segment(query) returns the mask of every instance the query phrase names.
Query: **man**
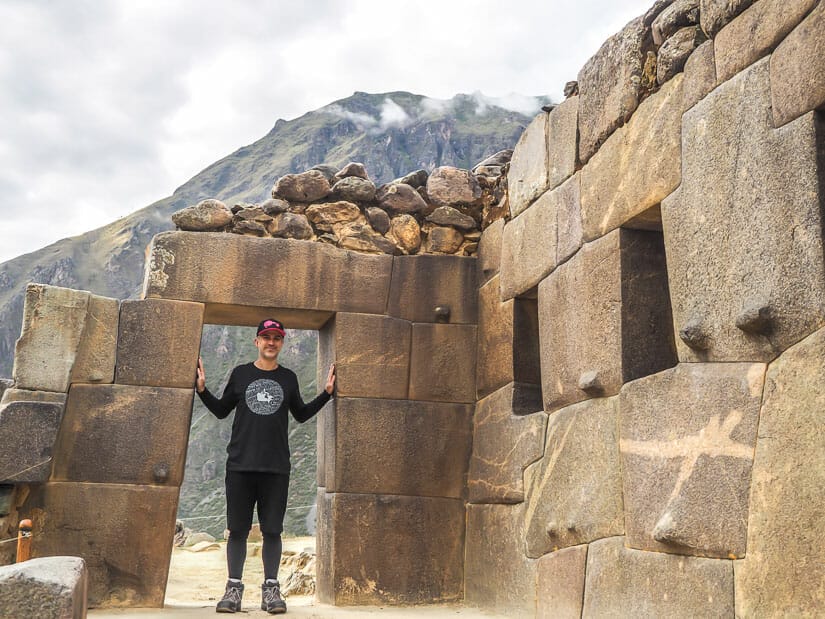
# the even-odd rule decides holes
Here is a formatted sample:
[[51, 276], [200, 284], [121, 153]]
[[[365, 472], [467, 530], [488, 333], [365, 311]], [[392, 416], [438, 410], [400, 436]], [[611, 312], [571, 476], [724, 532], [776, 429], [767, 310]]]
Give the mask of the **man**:
[[221, 398], [217, 398], [206, 389], [202, 359], [198, 361], [196, 389], [201, 400], [216, 417], [223, 419], [236, 409], [230, 442], [227, 448], [226, 483], [227, 515], [229, 534], [227, 546], [228, 580], [224, 597], [217, 603], [216, 612], [240, 612], [243, 592], [242, 575], [246, 552], [246, 542], [252, 523], [253, 509], [256, 504], [263, 538], [262, 556], [264, 567], [265, 581], [262, 586], [262, 609], [272, 614], [286, 613], [286, 605], [281, 595], [277, 577], [282, 549], [281, 535], [287, 499], [290, 465], [287, 410], [299, 422], [303, 423], [311, 418], [331, 399], [335, 381], [335, 366], [330, 366], [324, 391], [306, 405], [301, 398], [295, 373], [278, 364], [278, 356], [282, 348], [285, 331], [281, 322], [266, 318], [258, 325], [255, 342], [259, 357], [254, 361], [234, 368]]

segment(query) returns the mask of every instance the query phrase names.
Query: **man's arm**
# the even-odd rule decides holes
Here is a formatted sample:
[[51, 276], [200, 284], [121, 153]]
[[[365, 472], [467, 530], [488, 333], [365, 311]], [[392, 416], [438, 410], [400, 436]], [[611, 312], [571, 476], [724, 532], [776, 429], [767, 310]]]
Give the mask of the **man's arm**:
[[311, 418], [331, 399], [334, 388], [335, 378], [335, 367], [333, 363], [329, 370], [325, 388], [318, 396], [308, 403], [304, 403], [300, 394], [296, 378], [295, 383], [290, 395], [289, 407], [293, 416], [299, 423], [303, 423]]
[[235, 376], [235, 369], [232, 373], [222, 396], [219, 400], [206, 388], [205, 381], [205, 373], [202, 361], [199, 357], [197, 371], [196, 390], [200, 399], [207, 408], [219, 419], [226, 418], [237, 405], [237, 399], [234, 395], [235, 391], [233, 387]]

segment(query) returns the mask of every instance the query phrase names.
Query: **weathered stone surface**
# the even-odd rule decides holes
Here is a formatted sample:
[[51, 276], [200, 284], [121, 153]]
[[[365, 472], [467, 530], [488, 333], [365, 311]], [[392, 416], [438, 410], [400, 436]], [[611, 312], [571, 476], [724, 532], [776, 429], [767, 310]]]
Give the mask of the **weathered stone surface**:
[[547, 169], [547, 188], [552, 189], [556, 187], [575, 172], [576, 168], [578, 151], [577, 147], [579, 100], [578, 96], [572, 96], [556, 106], [549, 114], [547, 120], [548, 127], [547, 134], [547, 154], [548, 158]]
[[88, 571], [88, 602], [90, 606], [135, 606], [162, 607], [174, 534], [179, 488], [169, 487], [51, 482], [43, 485], [32, 486], [31, 493], [21, 512], [22, 517], [31, 518], [37, 535], [33, 536], [32, 557], [68, 555], [84, 558]]
[[[373, 256], [344, 251], [326, 244], [283, 239], [254, 239], [214, 233], [178, 233], [156, 234], [151, 247], [148, 263], [145, 296], [199, 301], [206, 304], [205, 320], [226, 324], [257, 324], [263, 307], [278, 316], [292, 328], [319, 328], [329, 317], [329, 311], [348, 311], [382, 314], [386, 308], [393, 259], [389, 256]], [[296, 313], [277, 312], [278, 308], [300, 310]]]
[[407, 398], [412, 326], [408, 321], [386, 316], [339, 312], [334, 319], [334, 341], [329, 343], [336, 362], [336, 392], [337, 396], [402, 399]]
[[159, 299], [147, 299], [138, 301], [122, 301], [121, 306], [115, 379], [118, 384], [123, 384], [191, 389], [194, 384], [193, 369], [197, 364], [200, 345], [204, 306], [200, 303]]
[[363, 163], [357, 162], [349, 162], [334, 175], [336, 179], [353, 178], [368, 179], [366, 168]]
[[123, 385], [73, 385], [67, 400], [63, 423], [55, 447], [52, 480], [61, 481], [180, 486], [182, 482], [192, 407], [193, 390]]
[[503, 219], [498, 219], [484, 229], [480, 238], [477, 252], [478, 274], [478, 280], [481, 285], [487, 281], [500, 272], [501, 254], [502, 239], [505, 223]]
[[172, 214], [171, 218], [174, 224], [181, 230], [198, 231], [220, 230], [226, 227], [231, 223], [233, 218], [232, 211], [221, 201], [214, 199], [207, 199], [200, 202], [195, 205], [184, 208]]
[[16, 617], [25, 617], [41, 619], [85, 619], [87, 615], [87, 572], [85, 562], [77, 557], [58, 556], [39, 558], [12, 565], [0, 566], [0, 616], [11, 618]]
[[509, 299], [530, 292], [560, 263], [577, 251], [582, 242], [579, 175], [576, 175], [561, 186], [544, 194], [526, 211], [506, 224], [503, 233], [501, 256], [501, 299]]
[[317, 169], [307, 171], [300, 174], [288, 174], [278, 179], [272, 189], [272, 198], [281, 198], [291, 202], [293, 201], [307, 203], [319, 200], [329, 195], [331, 189], [329, 181], [323, 172]]
[[6, 392], [13, 387], [13, 380], [5, 378], [0, 378], [0, 403], [4, 402], [4, 397]]
[[61, 405], [65, 404], [67, 394], [60, 392], [33, 391], [18, 389], [11, 387], [5, 391], [0, 399], [0, 405], [12, 402], [37, 402], [56, 403]]
[[373, 182], [365, 178], [354, 176], [347, 176], [336, 182], [331, 189], [331, 198], [335, 200], [340, 200], [354, 202], [370, 202], [374, 200], [376, 193], [376, 188]]
[[404, 183], [398, 183], [394, 182], [383, 186], [377, 190], [376, 197], [380, 207], [392, 214], [412, 214], [421, 212], [427, 210], [427, 204], [416, 189]]
[[52, 463], [53, 449], [63, 414], [63, 405], [55, 402], [39, 401], [13, 401], [0, 406], [0, 445], [4, 445], [0, 453], [0, 481], [7, 481], [15, 483], [43, 482], [48, 479]]
[[464, 239], [462, 233], [452, 227], [433, 226], [429, 231], [426, 241], [426, 250], [428, 253], [441, 254], [453, 254], [459, 249]]
[[113, 383], [116, 356], [119, 313], [119, 304], [118, 300], [90, 294], [84, 330], [70, 378], [71, 383]]
[[14, 385], [20, 389], [64, 392], [68, 390], [70, 373], [74, 365], [85, 327], [90, 293], [40, 284], [30, 284], [26, 288], [21, 337], [16, 341], [13, 374]]
[[561, 548], [577, 545], [624, 532], [624, 516], [622, 504], [621, 471], [619, 464], [616, 398], [600, 398], [570, 406], [551, 415], [547, 427], [547, 435], [543, 457], [526, 469], [524, 479], [526, 499], [525, 514], [526, 555], [535, 558]]
[[779, 45], [771, 56], [770, 65], [770, 75], [774, 126], [781, 126], [812, 110], [825, 106], [825, 65], [822, 61], [825, 55], [825, 7], [821, 2]]
[[[393, 258], [392, 278], [387, 309], [389, 315], [416, 322], [435, 322], [443, 319], [443, 314], [435, 310], [440, 307], [449, 309], [448, 323], [473, 324], [477, 323], [476, 262], [474, 258], [451, 256], [423, 256], [397, 257]], [[383, 313], [383, 306], [380, 311], [375, 313]]]
[[766, 55], [788, 35], [810, 11], [819, 0], [763, 0], [753, 4], [723, 28], [715, 38], [715, 50], [716, 70], [720, 82], [724, 82], [762, 57]]
[[[534, 398], [523, 398], [524, 393], [514, 382], [478, 401], [473, 419], [473, 442], [468, 477], [469, 501], [476, 503], [516, 503], [524, 500], [523, 472], [526, 466], [540, 458], [542, 454], [547, 417], [541, 410], [540, 393], [533, 392]], [[528, 402], [532, 399], [532, 407]]]
[[699, 0], [676, 0], [661, 11], [651, 24], [652, 35], [655, 45], [660, 46], [669, 38], [681, 28], [698, 24], [699, 20]]
[[318, 164], [309, 169], [312, 170], [316, 170], [322, 173], [331, 186], [335, 181], [335, 177], [339, 170], [340, 169], [335, 166], [327, 164]]
[[442, 166], [434, 169], [427, 178], [426, 189], [431, 202], [437, 206], [448, 206], [471, 205], [479, 201], [482, 195], [482, 190], [474, 174], [469, 171], [449, 166]]
[[581, 617], [584, 596], [585, 572], [588, 546], [582, 545], [563, 549], [544, 556], [537, 563], [537, 619], [572, 619]]
[[820, 534], [825, 528], [825, 445], [825, 354], [825, 331], [820, 330], [789, 349], [770, 365], [767, 373], [753, 464], [748, 525], [747, 553], [744, 560], [735, 564], [737, 616], [817, 616], [825, 606], [825, 549], [820, 542]]
[[[767, 58], [725, 82], [683, 116], [683, 168], [686, 173], [679, 189], [662, 203], [662, 220], [668, 244], [668, 265], [675, 327], [678, 332], [695, 323], [702, 330], [705, 344], [697, 346], [684, 337], [676, 340], [681, 361], [768, 361], [825, 322], [825, 272], [823, 260], [821, 207], [823, 203], [821, 148], [823, 132], [821, 119], [812, 113], [774, 131], [772, 125]], [[736, 326], [737, 317], [750, 307], [768, 306], [771, 319], [769, 332], [755, 335]]]
[[417, 221], [413, 216], [405, 214], [394, 216], [389, 224], [389, 230], [388, 239], [395, 243], [405, 255], [413, 254], [417, 253], [421, 245], [421, 229]]
[[488, 610], [502, 612], [508, 617], [531, 618], [535, 616], [536, 606], [536, 561], [527, 558], [523, 551], [523, 504], [513, 505], [488, 505], [472, 504], [467, 506], [467, 518], [465, 572], [465, 603]]
[[679, 185], [681, 177], [681, 128], [682, 76], [677, 76], [641, 104], [628, 124], [611, 135], [581, 172], [581, 205], [584, 239], [588, 241], [603, 235], [659, 203]]
[[[541, 381], [539, 366], [539, 338], [537, 301], [533, 299], [513, 299], [501, 302], [499, 296], [500, 285], [497, 276], [479, 289], [479, 324], [477, 354], [477, 391], [480, 398], [513, 381], [538, 385]], [[542, 409], [539, 401], [536, 411]]]
[[401, 253], [392, 241], [379, 234], [371, 228], [368, 224], [362, 220], [335, 226], [335, 232], [339, 239], [339, 247], [360, 252], [380, 254], [380, 253], [393, 255]]
[[705, 39], [701, 29], [695, 26], [688, 26], [679, 30], [666, 40], [658, 52], [657, 59], [657, 81], [660, 85], [665, 83], [678, 73], [682, 71], [688, 58], [692, 53]]
[[258, 221], [241, 219], [237, 221], [233, 222], [231, 233], [256, 237], [264, 237], [268, 236], [266, 225]]
[[464, 506], [461, 500], [440, 498], [334, 493], [327, 493], [319, 513], [319, 539], [325, 539], [319, 546], [318, 593], [320, 602], [341, 605], [376, 604], [407, 604], [456, 600], [462, 595], [464, 542]]
[[484, 159], [473, 167], [473, 172], [477, 173], [478, 168], [483, 167], [501, 167], [508, 163], [512, 159], [513, 149], [503, 149]]
[[709, 40], [701, 44], [690, 56], [687, 60], [684, 67], [683, 92], [683, 109], [688, 110], [701, 100], [716, 87], [717, 83], [714, 54], [713, 41]]
[[331, 412], [334, 443], [327, 446], [325, 480], [327, 492], [337, 492], [462, 498], [471, 450], [473, 405], [377, 399], [345, 398], [337, 398]]
[[274, 217], [277, 215], [287, 212], [290, 206], [288, 202], [284, 200], [274, 198], [270, 198], [261, 203], [260, 207], [265, 214]]
[[710, 37], [715, 37], [720, 30], [735, 17], [751, 5], [756, 0], [700, 0], [700, 24], [705, 33]]
[[463, 214], [456, 209], [450, 206], [439, 206], [425, 219], [435, 224], [443, 226], [452, 226], [461, 230], [471, 230], [477, 227], [475, 220], [468, 215]]
[[660, 234], [648, 231], [619, 229], [594, 242], [585, 244], [579, 252], [540, 283], [538, 290], [538, 306], [541, 349], [542, 382], [545, 410], [549, 411], [591, 397], [616, 394], [624, 382], [673, 366], [676, 362], [667, 289], [664, 248]]
[[254, 205], [246, 205], [233, 212], [233, 223], [236, 224], [243, 221], [253, 221], [265, 225], [272, 220], [272, 216], [265, 213], [261, 207]]
[[733, 580], [733, 562], [639, 551], [625, 548], [623, 538], [613, 537], [590, 543], [588, 550], [584, 599], [582, 617], [662, 617], [691, 619], [697, 617], [734, 617]]
[[381, 234], [386, 234], [390, 228], [390, 219], [387, 213], [383, 209], [376, 207], [368, 207], [365, 211], [365, 216], [372, 227]]
[[396, 182], [409, 185], [410, 186], [417, 189], [417, 188], [426, 186], [427, 181], [429, 174], [428, 170], [421, 169], [411, 172], [394, 182]]
[[579, 96], [579, 158], [582, 163], [586, 163], [613, 131], [626, 122], [635, 111], [642, 93], [642, 82], [645, 57], [645, 40], [648, 31], [640, 17], [629, 23], [618, 33], [609, 38], [578, 73]]
[[356, 221], [361, 215], [361, 211], [357, 205], [350, 202], [342, 201], [329, 203], [317, 204], [309, 206], [305, 212], [307, 219], [315, 225], [328, 226], [335, 224]]
[[311, 239], [314, 235], [312, 227], [304, 214], [300, 214], [288, 212], [284, 212], [276, 216], [272, 222], [267, 225], [267, 232], [272, 236], [277, 238], [300, 239], [306, 240]]
[[475, 348], [477, 327], [472, 325], [413, 323], [409, 396], [410, 400], [475, 403], [476, 360], [472, 352]]
[[548, 183], [548, 114], [541, 111], [527, 127], [521, 135], [512, 156], [508, 178], [510, 213], [513, 218], [525, 210], [535, 199], [545, 191]]
[[680, 364], [675, 368], [628, 383], [622, 389], [620, 396], [620, 441], [628, 545], [638, 549], [721, 558], [739, 558], [745, 555], [750, 476], [765, 369], [765, 364]]

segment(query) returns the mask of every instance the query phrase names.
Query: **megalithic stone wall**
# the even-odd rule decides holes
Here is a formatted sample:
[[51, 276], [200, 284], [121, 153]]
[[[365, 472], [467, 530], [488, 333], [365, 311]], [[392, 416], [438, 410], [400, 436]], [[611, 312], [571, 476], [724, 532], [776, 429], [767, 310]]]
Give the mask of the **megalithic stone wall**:
[[[609, 40], [582, 69], [574, 95], [527, 127], [513, 154], [509, 174], [510, 218], [485, 229], [479, 244], [480, 296], [477, 402], [469, 480], [465, 582], [466, 602], [519, 617], [622, 616], [816, 616], [825, 612], [825, 562], [820, 539], [825, 531], [824, 396], [825, 255], [823, 251], [825, 182], [825, 1], [805, 0], [793, 3], [700, 1], [692, 3], [660, 2]], [[541, 399], [523, 397], [523, 376], [541, 385]]]

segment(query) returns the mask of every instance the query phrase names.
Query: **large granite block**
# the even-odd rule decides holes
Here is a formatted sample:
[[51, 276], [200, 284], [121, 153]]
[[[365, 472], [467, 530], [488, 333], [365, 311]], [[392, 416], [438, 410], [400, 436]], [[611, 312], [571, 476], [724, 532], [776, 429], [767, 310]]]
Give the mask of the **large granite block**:
[[195, 301], [207, 304], [205, 322], [257, 325], [262, 313], [276, 315], [292, 328], [320, 328], [333, 311], [382, 314], [386, 307], [392, 263], [392, 256], [366, 254], [343, 250], [327, 244], [290, 239], [256, 238], [234, 234], [194, 232], [166, 232], [154, 236], [147, 262], [144, 296]]
[[621, 31], [609, 38], [578, 73], [579, 99], [579, 160], [585, 164], [614, 130], [626, 122], [637, 108], [644, 88], [644, 66], [650, 28], [644, 24], [643, 18], [639, 17], [626, 25]]
[[701, 100], [717, 86], [717, 80], [714, 53], [713, 40], [703, 42], [690, 56], [685, 63], [683, 86], [683, 110], [688, 110]]
[[43, 482], [48, 480], [51, 469], [54, 447], [64, 410], [63, 404], [58, 402], [38, 401], [12, 401], [0, 405], [0, 482], [25, 483]]
[[676, 364], [667, 291], [667, 280], [661, 234], [648, 231], [619, 229], [594, 242], [585, 244], [577, 254], [540, 283], [538, 301], [541, 348], [542, 386], [545, 410], [550, 411], [591, 397], [616, 394], [624, 382]]
[[499, 273], [501, 260], [502, 238], [505, 223], [504, 219], [498, 219], [490, 224], [482, 233], [480, 238], [476, 257], [478, 269], [477, 281], [481, 286]]
[[578, 118], [579, 96], [572, 96], [554, 107], [547, 117], [548, 129], [547, 133], [548, 165], [548, 176], [547, 189], [554, 189], [575, 172], [577, 166], [578, 146]]
[[721, 85], [683, 116], [683, 177], [681, 187], [661, 203], [672, 302], [679, 357], [682, 361], [767, 361], [825, 323], [825, 267], [822, 244], [823, 172], [823, 120], [813, 112], [778, 129], [773, 129], [767, 58]]
[[461, 404], [354, 398], [338, 398], [334, 409], [330, 412], [333, 444], [327, 445], [325, 483], [328, 492], [387, 494], [462, 498], [472, 444], [472, 405]]
[[626, 549], [621, 536], [597, 541], [590, 544], [588, 550], [584, 599], [582, 617], [661, 617], [693, 619], [697, 617], [712, 617], [727, 618], [734, 617], [733, 562], [701, 558], [688, 557]]
[[159, 607], [163, 604], [173, 540], [179, 488], [52, 482], [33, 487], [26, 503], [20, 511], [21, 516], [32, 519], [35, 532], [32, 543], [33, 558], [64, 555], [77, 556], [85, 560], [88, 570], [88, 606], [136, 606]]
[[178, 389], [121, 385], [80, 385], [72, 385], [67, 400], [63, 423], [56, 443], [52, 480], [62, 481], [180, 486], [182, 482], [192, 409], [193, 389]]
[[710, 37], [715, 37], [726, 24], [756, 1], [757, 0], [699, 0], [700, 16], [700, 23], [703, 31]]
[[492, 505], [470, 504], [467, 508], [467, 521], [465, 567], [465, 603], [485, 610], [503, 613], [508, 617], [531, 618], [536, 614], [536, 561], [525, 557], [523, 549], [523, 504], [511, 505]]
[[547, 437], [542, 458], [527, 468], [524, 477], [526, 499], [525, 518], [526, 553], [533, 558], [565, 547], [574, 546], [612, 535], [621, 535], [624, 531], [624, 518], [619, 460], [616, 398], [600, 398], [570, 406], [551, 415], [547, 425]]
[[627, 124], [613, 133], [581, 171], [581, 207], [583, 232], [585, 241], [593, 240], [622, 225], [658, 204], [679, 185], [681, 176], [681, 140], [682, 90], [683, 76], [677, 75], [641, 104]]
[[468, 477], [469, 501], [477, 503], [516, 503], [524, 500], [524, 490], [523, 475], [525, 467], [542, 456], [547, 418], [541, 410], [540, 396], [534, 400], [534, 408], [530, 411], [518, 410], [523, 407], [518, 403], [518, 387], [511, 383], [479, 401], [476, 405], [473, 420], [472, 456], [470, 460]]
[[513, 218], [525, 210], [535, 199], [544, 192], [548, 184], [548, 114], [541, 111], [525, 129], [515, 147], [510, 163], [510, 168], [508, 174], [508, 182], [510, 213]]
[[722, 29], [714, 39], [716, 70], [719, 82], [724, 82], [769, 53], [801, 21], [816, 4], [819, 0], [760, 0], [745, 10]]
[[393, 258], [392, 278], [386, 314], [414, 322], [445, 322], [461, 324], [475, 324], [477, 320], [477, 305], [476, 298], [477, 280], [476, 259], [471, 257], [423, 255], [419, 256], [398, 256]]
[[478, 341], [476, 358], [477, 370], [477, 396], [482, 397], [513, 381], [523, 384], [540, 385], [538, 321], [537, 299], [520, 298], [500, 301], [498, 276], [480, 288], [478, 296], [479, 308]]
[[588, 549], [587, 544], [563, 549], [540, 558], [537, 563], [537, 619], [576, 619], [582, 616], [587, 553]]
[[320, 602], [341, 605], [409, 604], [451, 601], [461, 598], [462, 586], [464, 543], [464, 506], [461, 500], [438, 498], [336, 493], [327, 495], [319, 512], [325, 521], [318, 525], [324, 536], [320, 557], [325, 566], [319, 577], [318, 593]]
[[825, 525], [825, 422], [825, 331], [821, 329], [788, 350], [768, 367], [754, 456], [748, 525], [748, 548], [744, 560], [736, 563], [736, 616], [819, 616], [825, 607], [825, 548], [821, 539]]
[[505, 225], [502, 242], [501, 269], [501, 297], [505, 300], [528, 293], [561, 262], [577, 251], [582, 242], [579, 182], [579, 174], [560, 186], [541, 195], [531, 207]]
[[137, 301], [123, 301], [121, 305], [115, 378], [116, 383], [123, 384], [165, 387], [193, 388], [195, 379], [194, 373], [197, 363], [200, 346], [204, 306], [200, 303], [159, 299], [146, 299]]
[[408, 321], [384, 316], [365, 314], [337, 313], [334, 319], [334, 341], [329, 344], [334, 347], [336, 368], [336, 392], [338, 396], [401, 399], [407, 398], [408, 388], [412, 325]]
[[17, 389], [63, 392], [68, 390], [70, 376], [84, 332], [90, 293], [40, 284], [27, 284], [21, 336], [16, 342], [13, 372], [13, 379]]
[[625, 384], [619, 397], [621, 466], [623, 474], [626, 533], [628, 546], [644, 550], [711, 557], [738, 558], [745, 555], [747, 530], [748, 501], [754, 445], [765, 371], [764, 364], [681, 364], [675, 368]]
[[66, 619], [87, 619], [87, 572], [85, 562], [77, 557], [46, 557], [33, 559], [12, 565], [0, 567], [0, 616], [9, 618]]
[[75, 362], [71, 372], [70, 381], [74, 383], [112, 383], [114, 379], [117, 345], [119, 313], [119, 300], [113, 299], [90, 294], [83, 334], [79, 346]]
[[475, 358], [477, 327], [472, 325], [413, 323], [409, 396], [410, 400], [422, 400], [475, 403], [476, 362]]
[[815, 109], [822, 109], [825, 104], [825, 36], [825, 5], [821, 1], [806, 18], [781, 42], [772, 55], [770, 61], [770, 73], [773, 121], [775, 126], [781, 126]]

